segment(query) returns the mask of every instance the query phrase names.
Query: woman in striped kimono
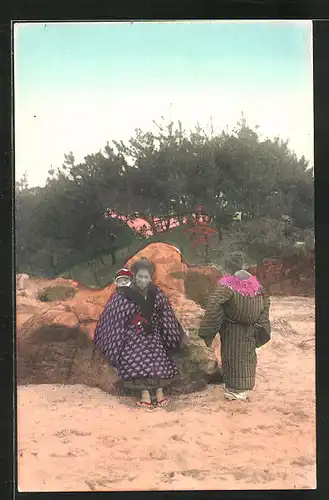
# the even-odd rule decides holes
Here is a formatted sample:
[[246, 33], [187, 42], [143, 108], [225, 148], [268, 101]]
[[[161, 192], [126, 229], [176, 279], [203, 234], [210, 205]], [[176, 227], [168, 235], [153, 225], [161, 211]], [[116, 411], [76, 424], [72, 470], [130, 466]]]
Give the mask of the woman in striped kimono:
[[225, 386], [225, 398], [232, 400], [246, 400], [249, 392], [254, 388], [257, 362], [256, 348], [260, 347], [270, 340], [271, 328], [269, 319], [270, 297], [258, 281], [256, 277], [243, 270], [243, 255], [239, 252], [234, 252], [226, 258], [226, 270], [230, 273], [220, 279], [219, 283], [209, 300], [205, 315], [200, 326], [199, 335], [204, 339], [206, 344], [210, 346], [216, 333], [220, 332], [221, 344], [221, 352], [223, 379]]

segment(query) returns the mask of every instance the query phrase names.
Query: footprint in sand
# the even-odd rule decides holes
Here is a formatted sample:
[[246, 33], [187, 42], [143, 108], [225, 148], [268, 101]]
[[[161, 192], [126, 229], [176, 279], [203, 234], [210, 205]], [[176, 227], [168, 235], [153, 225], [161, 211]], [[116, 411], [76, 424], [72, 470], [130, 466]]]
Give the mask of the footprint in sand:
[[196, 440], [195, 442], [199, 447], [205, 451], [209, 451], [210, 447], [201, 441], [200, 440]]
[[249, 478], [248, 472], [244, 471], [246, 470], [241, 470], [237, 469], [239, 470], [234, 470], [230, 472], [231, 473], [229, 474], [233, 476], [235, 480], [239, 481], [240, 480], [245, 479], [245, 480]]
[[175, 471], [169, 471], [171, 472], [162, 473], [161, 476], [161, 481], [163, 481], [165, 483], [172, 483], [174, 481], [176, 473]]
[[310, 457], [305, 456], [301, 456], [297, 458], [290, 462], [291, 465], [295, 465], [299, 467], [310, 466], [315, 464], [315, 459]]
[[[238, 402], [237, 401], [233, 403], [237, 403], [234, 408], [234, 411], [231, 413], [233, 417], [234, 415], [235, 414], [240, 414], [245, 415], [249, 413], [249, 409], [244, 406], [239, 406], [237, 405], [241, 402]], [[245, 405], [249, 402], [243, 401], [242, 404]]]
[[75, 429], [64, 429], [62, 430], [57, 432], [52, 435], [55, 436], [59, 438], [67, 438], [67, 437], [72, 435], [81, 436], [89, 436], [93, 433], [89, 432], [82, 432]]
[[298, 422], [309, 420], [312, 417], [303, 410], [292, 411], [291, 417], [294, 418], [292, 419]]
[[180, 473], [184, 476], [191, 477], [198, 480], [203, 480], [207, 475], [210, 471], [206, 470], [198, 469], [185, 469], [187, 470], [182, 470]]
[[242, 480], [247, 483], [266, 483], [272, 481], [277, 476], [268, 469], [255, 471], [252, 472], [246, 468], [238, 467], [238, 468], [228, 471], [228, 474], [233, 475], [234, 479], [238, 481]]
[[[251, 432], [250, 428], [241, 428], [240, 431], [242, 434], [249, 434]], [[256, 427], [259, 428], [260, 428], [260, 426]]]
[[190, 477], [197, 480], [204, 480], [207, 476], [209, 474], [209, 470], [195, 469], [182, 469], [184, 470], [176, 471], [172, 471], [161, 474], [161, 478], [163, 482], [167, 483], [171, 483], [180, 478], [179, 477], [179, 476]]
[[169, 458], [168, 452], [165, 449], [151, 446], [147, 451], [147, 456], [154, 460], [159, 461], [165, 460]]
[[112, 447], [128, 440], [127, 439], [125, 436], [112, 436], [104, 435], [98, 437], [97, 440], [101, 442], [104, 446], [108, 447]]
[[164, 422], [158, 423], [153, 425], [152, 427], [154, 428], [161, 427], [159, 428], [164, 428], [172, 426], [174, 424], [181, 424], [181, 421], [177, 419], [175, 420]]
[[[274, 426], [270, 426], [261, 424], [256, 426], [256, 429], [263, 430], [268, 430], [272, 428]], [[250, 432], [250, 429], [248, 428], [244, 429], [241, 429], [241, 432]]]
[[205, 431], [203, 431], [203, 434], [207, 436], [213, 436], [213, 433]]
[[69, 458], [76, 457], [87, 456], [88, 454], [85, 450], [81, 449], [75, 449], [69, 451], [65, 454], [60, 454], [54, 453], [50, 454], [51, 457], [56, 458]]
[[169, 438], [177, 442], [181, 442], [185, 443], [186, 441], [182, 436], [177, 434], [174, 434]]
[[96, 479], [92, 480], [85, 480], [85, 482], [89, 488], [89, 489], [93, 491], [97, 491], [100, 489], [107, 488], [111, 489], [111, 484], [119, 482], [125, 479], [131, 481], [136, 477], [132, 478], [130, 477], [125, 475], [121, 476], [114, 475], [110, 477], [100, 477]]

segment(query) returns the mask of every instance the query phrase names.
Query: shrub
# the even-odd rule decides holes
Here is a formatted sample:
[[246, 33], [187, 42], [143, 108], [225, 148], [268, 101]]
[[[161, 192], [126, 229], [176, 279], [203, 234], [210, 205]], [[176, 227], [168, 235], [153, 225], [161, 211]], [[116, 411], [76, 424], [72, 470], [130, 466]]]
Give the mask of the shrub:
[[47, 287], [41, 290], [38, 295], [38, 299], [43, 302], [57, 301], [62, 300], [67, 300], [75, 295], [76, 291], [73, 287], [65, 286], [57, 286], [55, 287]]

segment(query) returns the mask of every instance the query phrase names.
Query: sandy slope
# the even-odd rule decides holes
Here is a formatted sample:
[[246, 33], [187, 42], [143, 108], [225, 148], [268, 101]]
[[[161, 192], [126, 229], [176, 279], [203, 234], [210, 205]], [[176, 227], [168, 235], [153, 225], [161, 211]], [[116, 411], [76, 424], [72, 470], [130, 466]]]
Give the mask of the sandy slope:
[[314, 340], [314, 302], [311, 298], [275, 298], [272, 306], [273, 338], [270, 344], [259, 351], [259, 359], [257, 385], [250, 402], [225, 402], [221, 386], [210, 386], [203, 392], [174, 399], [171, 407], [150, 412], [135, 409], [133, 402], [128, 398], [117, 399], [97, 389], [91, 389], [84, 386], [31, 386], [18, 388], [18, 470], [20, 491], [146, 490], [215, 489], [275, 489], [312, 488], [316, 487], [315, 470], [315, 365]]

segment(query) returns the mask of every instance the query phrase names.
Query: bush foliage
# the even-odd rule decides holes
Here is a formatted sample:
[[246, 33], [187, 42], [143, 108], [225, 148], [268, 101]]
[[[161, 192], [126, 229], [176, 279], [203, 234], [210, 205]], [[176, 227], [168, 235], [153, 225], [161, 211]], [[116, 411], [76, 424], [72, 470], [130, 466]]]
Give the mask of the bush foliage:
[[[86, 156], [83, 162], [76, 163], [73, 153], [66, 154], [63, 166], [51, 170], [45, 187], [29, 187], [27, 177], [16, 183], [16, 238], [17, 272], [53, 277], [76, 268], [87, 269], [93, 283], [100, 287], [104, 274], [110, 276], [128, 256], [148, 242], [147, 224], [153, 234], [152, 239], [176, 244], [182, 251], [184, 259], [189, 263], [220, 263], [224, 253], [231, 249], [242, 248], [252, 261], [290, 254], [300, 241], [314, 246], [313, 217], [313, 172], [304, 157], [298, 158], [280, 138], [262, 139], [259, 131], [250, 128], [243, 117], [233, 132], [207, 133], [198, 126], [194, 130], [185, 131], [181, 123], [159, 123], [157, 132], [136, 130], [136, 134], [126, 144], [121, 141], [106, 145], [103, 151]], [[196, 223], [195, 213], [201, 205], [209, 215], [208, 234], [193, 234]], [[177, 232], [170, 227], [173, 219], [180, 225], [187, 219], [191, 230], [176, 240]], [[134, 231], [131, 227], [138, 219], [143, 219], [146, 223]]]
[[41, 290], [38, 294], [38, 299], [44, 302], [59, 301], [63, 301], [67, 300], [71, 298], [75, 295], [76, 291], [73, 287], [65, 286], [56, 286], [52, 287], [47, 287]]

